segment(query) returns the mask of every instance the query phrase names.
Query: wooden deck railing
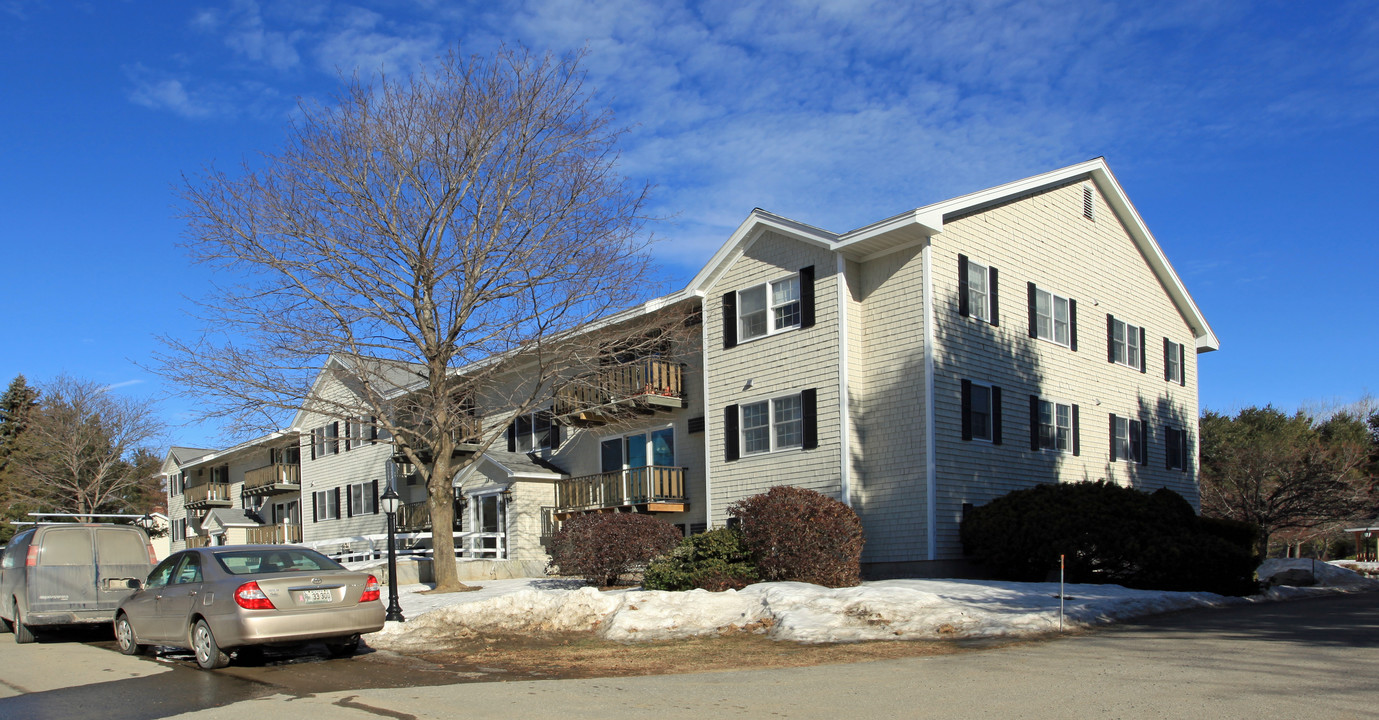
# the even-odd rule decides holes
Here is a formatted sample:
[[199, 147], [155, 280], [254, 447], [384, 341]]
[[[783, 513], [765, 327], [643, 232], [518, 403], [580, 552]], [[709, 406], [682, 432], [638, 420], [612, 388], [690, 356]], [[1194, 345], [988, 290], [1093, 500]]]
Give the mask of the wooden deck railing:
[[[432, 530], [432, 523], [427, 501], [403, 504], [399, 507], [396, 522], [398, 532], [426, 532]], [[453, 530], [459, 531], [462, 527], [463, 511], [463, 506], [457, 502], [454, 507]]]
[[278, 485], [295, 486], [300, 489], [300, 466], [296, 464], [273, 464], [247, 471], [244, 477], [244, 492], [253, 492], [257, 490], [271, 488]]
[[263, 527], [248, 528], [247, 539], [248, 544], [296, 544], [302, 542], [302, 530], [299, 525], [283, 523], [282, 524], [262, 526]]
[[684, 399], [683, 368], [681, 363], [660, 359], [645, 359], [639, 361], [606, 367], [580, 377], [562, 386], [555, 395], [555, 415], [566, 415], [637, 397]]
[[561, 480], [556, 483], [556, 513], [609, 508], [650, 503], [686, 503], [685, 486], [685, 467], [644, 466], [635, 468]]
[[187, 548], [192, 548], [209, 547], [210, 543], [210, 538], [207, 536], [198, 536], [191, 536], [186, 538], [186, 544]]
[[208, 483], [186, 488], [184, 495], [186, 507], [192, 507], [205, 506], [213, 504], [223, 504], [228, 506], [230, 499], [230, 485], [225, 483]]

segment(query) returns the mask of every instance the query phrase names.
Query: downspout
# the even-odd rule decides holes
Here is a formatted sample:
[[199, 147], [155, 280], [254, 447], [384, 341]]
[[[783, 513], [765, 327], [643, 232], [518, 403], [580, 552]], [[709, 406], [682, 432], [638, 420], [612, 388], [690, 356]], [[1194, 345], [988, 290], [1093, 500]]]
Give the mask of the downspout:
[[705, 426], [703, 469], [705, 496], [704, 502], [705, 508], [705, 529], [713, 529], [712, 514], [712, 499], [710, 478], [712, 425], [711, 421], [712, 415], [709, 394], [708, 340], [706, 312], [704, 297], [701, 295], [701, 348], [700, 352], [701, 368], [701, 392], [703, 399]]
[[937, 537], [936, 522], [936, 467], [934, 387], [934, 318], [931, 273], [931, 256], [932, 238], [928, 238], [922, 249], [922, 300], [924, 307], [924, 393], [925, 415], [925, 470], [926, 492], [926, 533], [927, 559], [933, 562], [936, 558], [936, 541]]
[[849, 407], [848, 322], [847, 285], [845, 273], [846, 261], [842, 254], [836, 253], [836, 278], [838, 305], [839, 391], [840, 441], [840, 490], [841, 500], [851, 508], [853, 504], [851, 493], [850, 470], [850, 424]]

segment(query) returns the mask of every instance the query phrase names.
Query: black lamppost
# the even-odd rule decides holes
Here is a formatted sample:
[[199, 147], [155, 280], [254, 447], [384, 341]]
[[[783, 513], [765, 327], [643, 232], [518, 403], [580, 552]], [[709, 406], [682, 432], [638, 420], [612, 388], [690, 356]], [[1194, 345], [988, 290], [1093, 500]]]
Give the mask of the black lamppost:
[[379, 499], [383, 512], [387, 515], [388, 529], [388, 568], [389, 602], [384, 620], [388, 621], [405, 622], [399, 603], [397, 584], [396, 551], [395, 534], [395, 516], [399, 508], [400, 500], [393, 486], [389, 484], [386, 490]]

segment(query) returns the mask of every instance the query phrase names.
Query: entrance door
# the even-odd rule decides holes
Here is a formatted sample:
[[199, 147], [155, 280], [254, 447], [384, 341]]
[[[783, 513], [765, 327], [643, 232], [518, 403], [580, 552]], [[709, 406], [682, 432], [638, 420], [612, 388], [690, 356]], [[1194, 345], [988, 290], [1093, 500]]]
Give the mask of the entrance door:
[[505, 555], [505, 511], [502, 495], [495, 493], [474, 498], [475, 516], [475, 530], [481, 534], [473, 546], [475, 556], [499, 559]]

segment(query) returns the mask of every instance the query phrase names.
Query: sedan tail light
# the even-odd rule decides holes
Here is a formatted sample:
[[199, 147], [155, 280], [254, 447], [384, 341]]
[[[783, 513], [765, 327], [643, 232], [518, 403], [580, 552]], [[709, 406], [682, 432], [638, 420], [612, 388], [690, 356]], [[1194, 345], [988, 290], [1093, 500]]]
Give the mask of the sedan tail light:
[[380, 599], [380, 584], [375, 575], [369, 575], [365, 588], [360, 598], [360, 602], [376, 601]]
[[242, 608], [253, 610], [269, 610], [276, 609], [272, 602], [261, 589], [255, 581], [251, 581], [240, 586], [234, 593], [235, 602]]

